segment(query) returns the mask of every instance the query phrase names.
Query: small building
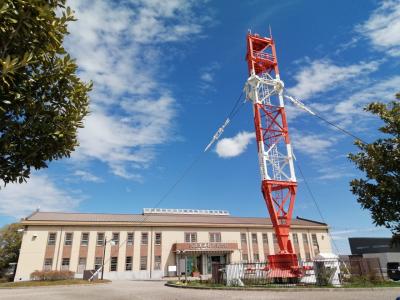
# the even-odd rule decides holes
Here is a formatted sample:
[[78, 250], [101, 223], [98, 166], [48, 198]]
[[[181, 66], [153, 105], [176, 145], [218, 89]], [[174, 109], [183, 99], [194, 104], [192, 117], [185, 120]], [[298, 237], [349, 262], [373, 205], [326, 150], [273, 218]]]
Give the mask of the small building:
[[352, 256], [355, 257], [357, 256], [365, 258], [378, 258], [379, 260], [380, 267], [384, 276], [388, 276], [387, 271], [388, 265], [395, 263], [398, 267], [400, 263], [400, 246], [392, 243], [392, 238], [370, 237], [353, 237], [349, 238], [349, 242]]
[[[174, 209], [144, 209], [142, 214], [102, 214], [82, 213], [36, 212], [21, 221], [25, 226], [15, 280], [30, 280], [30, 274], [36, 270], [73, 270], [78, 278], [82, 276], [84, 270], [93, 270], [101, 268], [104, 255], [104, 279], [158, 279], [168, 275], [189, 274], [196, 268], [202, 275], [211, 274], [213, 264], [246, 261], [266, 261], [267, 255], [277, 253], [278, 249], [277, 241], [269, 218], [239, 217], [231, 216], [228, 211], [214, 210]], [[331, 252], [331, 246], [327, 224], [302, 218], [292, 219], [292, 229], [290, 235], [295, 250], [300, 260], [309, 260], [321, 252]]]

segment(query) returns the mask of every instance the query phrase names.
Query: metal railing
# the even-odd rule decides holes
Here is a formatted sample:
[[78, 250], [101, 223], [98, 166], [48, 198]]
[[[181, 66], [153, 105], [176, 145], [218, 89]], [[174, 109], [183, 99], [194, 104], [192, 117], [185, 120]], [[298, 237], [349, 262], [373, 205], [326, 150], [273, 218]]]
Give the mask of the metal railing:
[[368, 281], [384, 280], [379, 263], [375, 260], [361, 258], [357, 260], [349, 261], [334, 259], [323, 259], [311, 261], [299, 261], [299, 268], [274, 269], [270, 268], [268, 262], [246, 262], [223, 264], [213, 264], [212, 269], [212, 283], [230, 286], [256, 286], [283, 287], [310, 286], [308, 285], [333, 287], [345, 285], [361, 278]]

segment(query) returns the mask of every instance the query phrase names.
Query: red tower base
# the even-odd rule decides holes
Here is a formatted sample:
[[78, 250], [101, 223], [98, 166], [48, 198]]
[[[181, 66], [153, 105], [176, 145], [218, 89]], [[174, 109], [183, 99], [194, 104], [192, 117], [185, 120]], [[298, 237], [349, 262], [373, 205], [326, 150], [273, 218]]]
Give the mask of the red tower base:
[[301, 277], [301, 271], [296, 254], [291, 254], [282, 254], [268, 255], [268, 260], [269, 262], [266, 268], [269, 272], [267, 276], [269, 278], [297, 278]]

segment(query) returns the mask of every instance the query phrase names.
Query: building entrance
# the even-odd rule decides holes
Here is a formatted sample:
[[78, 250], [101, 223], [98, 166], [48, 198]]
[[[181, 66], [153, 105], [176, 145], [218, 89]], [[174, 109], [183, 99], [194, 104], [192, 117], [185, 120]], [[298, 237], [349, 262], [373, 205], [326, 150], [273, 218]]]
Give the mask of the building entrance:
[[225, 264], [227, 261], [227, 256], [226, 254], [224, 255], [206, 255], [207, 259], [207, 269], [205, 274], [212, 274], [213, 266], [216, 265]]
[[202, 274], [203, 274], [202, 269], [202, 255], [196, 255], [192, 256], [188, 256], [186, 259], [186, 271], [188, 275], [192, 275], [193, 272], [199, 272]]

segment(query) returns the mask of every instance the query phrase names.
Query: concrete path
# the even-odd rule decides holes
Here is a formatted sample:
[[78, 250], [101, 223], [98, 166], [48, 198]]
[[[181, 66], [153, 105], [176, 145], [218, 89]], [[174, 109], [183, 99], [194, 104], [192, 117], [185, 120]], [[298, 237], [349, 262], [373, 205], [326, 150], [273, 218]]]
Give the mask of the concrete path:
[[30, 288], [8, 289], [0, 289], [0, 300], [25, 300], [62, 300], [66, 299], [79, 300], [124, 300], [141, 299], [145, 300], [158, 299], [191, 299], [195, 300], [212, 299], [227, 299], [231, 300], [242, 299], [290, 299], [319, 300], [323, 299], [332, 300], [376, 300], [394, 300], [400, 296], [400, 289], [396, 288], [381, 290], [345, 291], [291, 291], [287, 292], [265, 291], [229, 291], [182, 289], [163, 286], [165, 282], [157, 281], [115, 281], [109, 284], [103, 284], [88, 286], [69, 286]]

